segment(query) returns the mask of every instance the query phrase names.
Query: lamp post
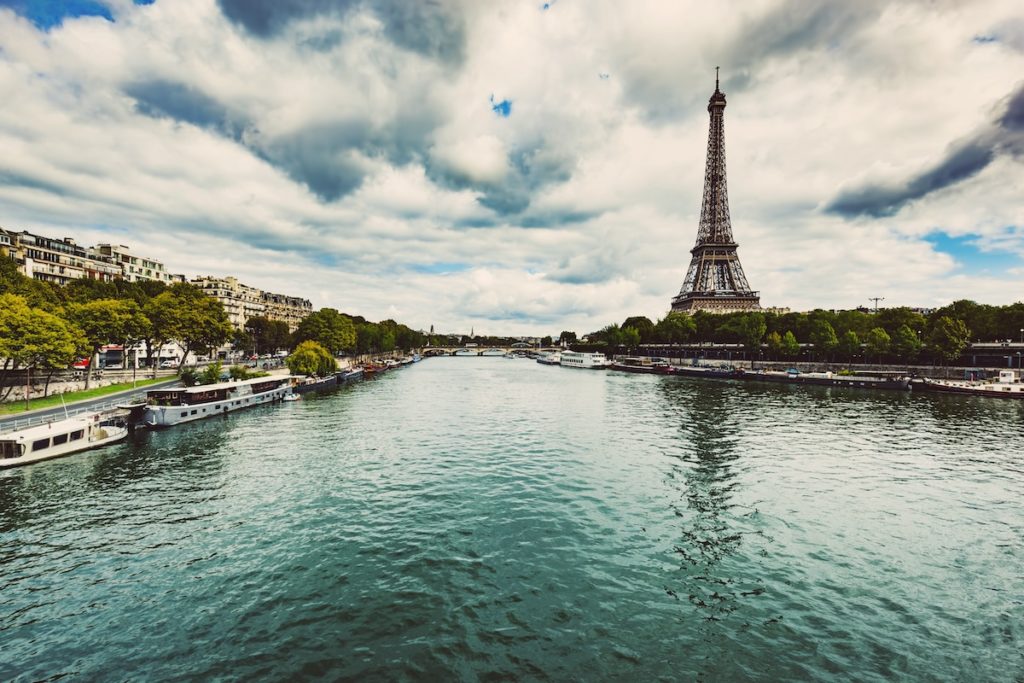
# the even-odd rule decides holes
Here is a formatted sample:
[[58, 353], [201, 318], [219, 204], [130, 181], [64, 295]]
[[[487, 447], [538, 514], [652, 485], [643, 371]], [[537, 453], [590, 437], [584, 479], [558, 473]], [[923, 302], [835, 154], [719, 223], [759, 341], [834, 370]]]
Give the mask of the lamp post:
[[1021, 342], [1022, 343], [1024, 343], [1024, 328], [1022, 328], [1021, 330], [1020, 328]]

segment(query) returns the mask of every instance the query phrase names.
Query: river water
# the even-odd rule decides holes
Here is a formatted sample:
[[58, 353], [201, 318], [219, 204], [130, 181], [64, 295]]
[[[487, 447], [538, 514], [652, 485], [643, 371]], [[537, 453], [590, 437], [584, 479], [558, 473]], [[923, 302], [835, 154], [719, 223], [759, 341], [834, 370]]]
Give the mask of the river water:
[[501, 358], [440, 358], [301, 402], [264, 407], [158, 432], [140, 432], [125, 443], [0, 474], [0, 680], [89, 679], [626, 680], [1022, 680], [1024, 668], [1024, 403], [986, 399], [751, 384], [566, 369]]

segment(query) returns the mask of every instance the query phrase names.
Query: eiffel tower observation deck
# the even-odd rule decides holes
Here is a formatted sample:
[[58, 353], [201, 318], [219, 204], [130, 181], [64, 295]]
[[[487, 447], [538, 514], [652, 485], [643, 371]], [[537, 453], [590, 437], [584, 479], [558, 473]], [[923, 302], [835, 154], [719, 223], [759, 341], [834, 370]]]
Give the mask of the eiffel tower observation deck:
[[727, 192], [724, 138], [724, 113], [726, 98], [719, 88], [718, 71], [716, 66], [716, 88], [709, 101], [708, 108], [710, 122], [704, 188], [699, 229], [696, 244], [691, 251], [692, 257], [681, 291], [672, 301], [672, 310], [691, 313], [701, 310], [715, 313], [760, 310], [759, 293], [751, 289], [741, 265], [732, 231]]

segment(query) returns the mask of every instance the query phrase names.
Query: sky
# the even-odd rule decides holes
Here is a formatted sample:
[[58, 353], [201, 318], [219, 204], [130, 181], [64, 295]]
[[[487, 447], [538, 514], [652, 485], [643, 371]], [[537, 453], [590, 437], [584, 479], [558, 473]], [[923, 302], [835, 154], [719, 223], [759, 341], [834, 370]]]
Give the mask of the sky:
[[631, 315], [664, 316], [682, 283], [697, 233], [715, 67], [721, 66], [730, 214], [741, 262], [763, 305], [802, 310], [864, 306], [878, 296], [882, 306], [936, 307], [961, 298], [1001, 305], [1024, 299], [1024, 13], [1019, 0], [810, 2], [805, 0], [696, 1], [470, 0], [0, 0], [0, 226], [91, 243], [120, 242], [186, 276], [225, 276], [373, 320], [392, 318], [418, 329], [485, 334], [584, 334]]

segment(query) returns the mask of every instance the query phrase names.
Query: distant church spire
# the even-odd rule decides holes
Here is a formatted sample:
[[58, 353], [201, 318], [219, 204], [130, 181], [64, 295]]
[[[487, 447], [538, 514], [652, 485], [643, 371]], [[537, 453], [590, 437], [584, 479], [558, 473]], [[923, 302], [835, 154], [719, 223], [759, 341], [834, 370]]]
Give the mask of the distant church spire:
[[724, 111], [727, 101], [719, 86], [718, 66], [716, 67], [716, 88], [708, 103], [710, 122], [704, 188], [699, 229], [696, 244], [691, 251], [692, 257], [682, 288], [672, 302], [672, 310], [690, 312], [701, 310], [716, 312], [750, 311], [760, 309], [758, 292], [751, 290], [737, 255], [737, 244], [733, 238], [727, 191], [724, 140]]

